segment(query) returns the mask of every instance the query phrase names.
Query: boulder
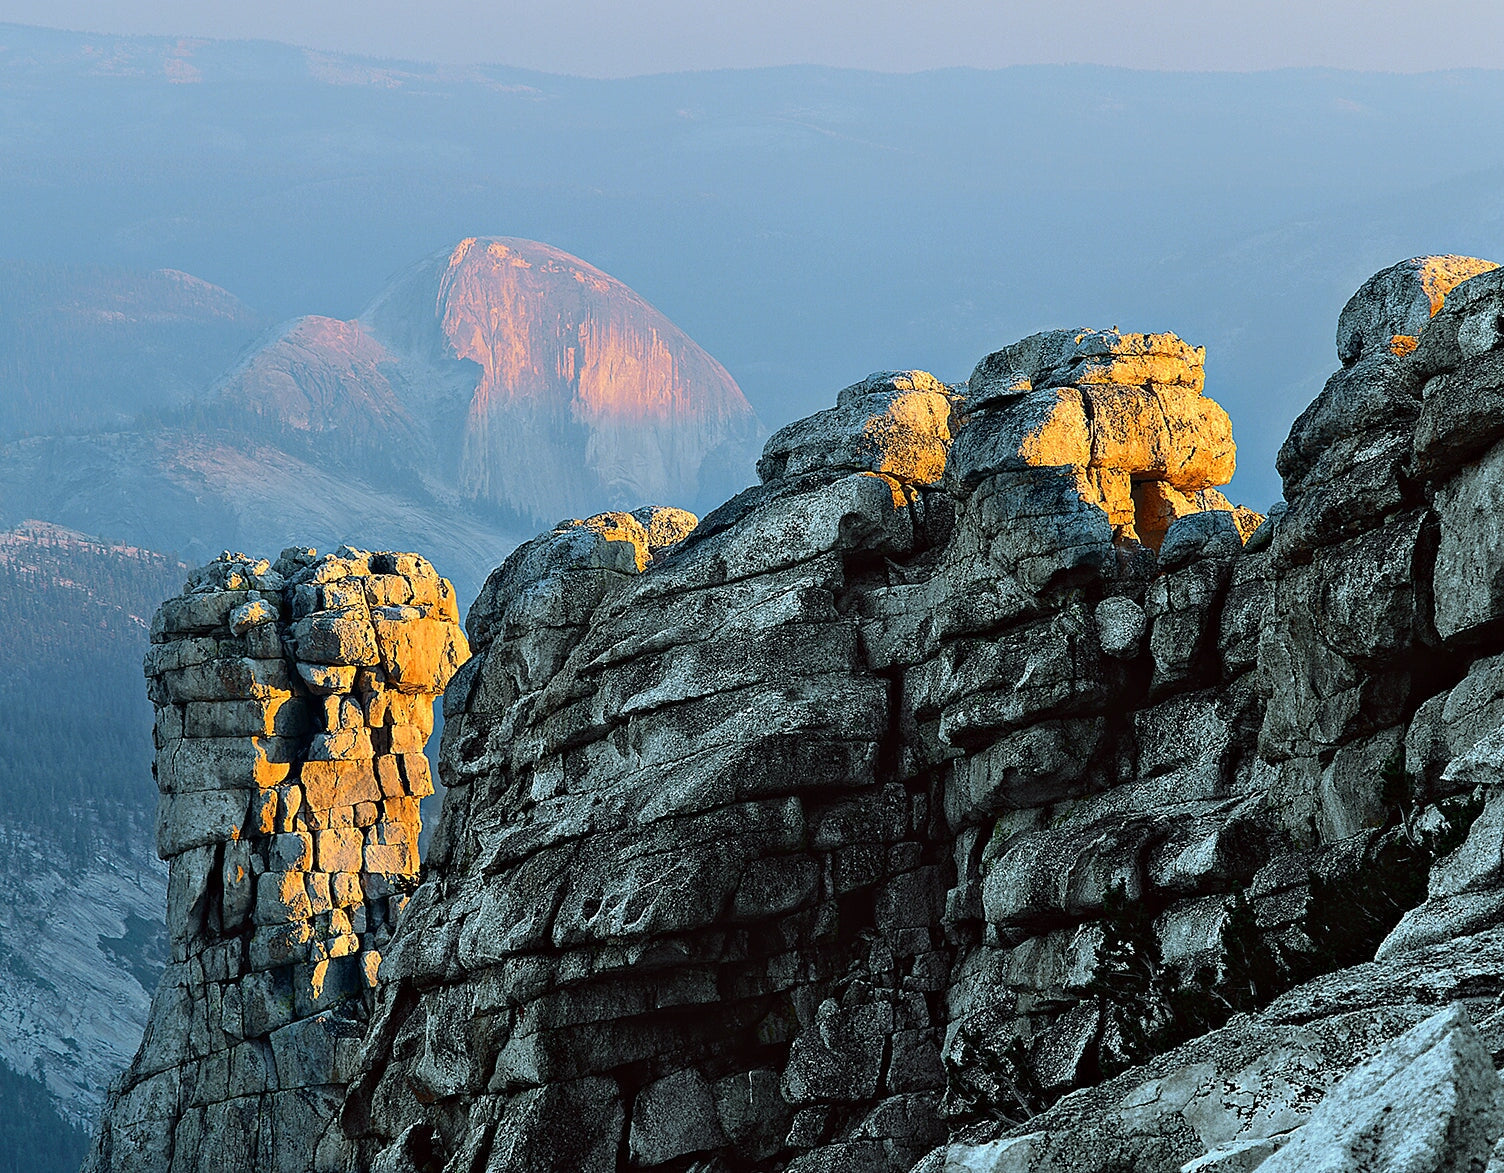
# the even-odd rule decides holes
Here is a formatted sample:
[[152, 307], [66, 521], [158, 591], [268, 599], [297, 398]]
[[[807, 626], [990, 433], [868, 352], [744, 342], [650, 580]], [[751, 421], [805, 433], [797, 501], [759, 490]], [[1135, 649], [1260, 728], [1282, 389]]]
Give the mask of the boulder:
[[892, 1029], [891, 1009], [878, 1003], [849, 1008], [840, 1007], [834, 1000], [826, 1000], [820, 1005], [811, 1028], [794, 1040], [782, 1084], [783, 1097], [794, 1106], [816, 1102], [853, 1102], [872, 1098], [877, 1090], [887, 1035]]
[[1282, 1148], [1257, 1167], [1264, 1173], [1357, 1173], [1381, 1168], [1401, 1173], [1437, 1173], [1482, 1168], [1504, 1128], [1504, 1094], [1488, 1050], [1461, 1007], [1455, 1003], [1422, 1022], [1341, 1079], [1322, 1100], [1306, 1122]]
[[629, 1136], [629, 1149], [637, 1163], [647, 1166], [658, 1165], [688, 1154], [717, 1148], [727, 1143], [709, 1084], [695, 1070], [684, 1070], [651, 1083], [639, 1091], [633, 1106]]
[[1177, 570], [1200, 558], [1231, 558], [1243, 552], [1243, 540], [1234, 516], [1230, 511], [1211, 510], [1180, 517], [1168, 527], [1158, 551], [1160, 568], [1167, 572]]
[[691, 533], [698, 524], [698, 518], [689, 511], [674, 507], [656, 505], [642, 507], [632, 511], [630, 515], [643, 526], [650, 555], [656, 559]]
[[1454, 286], [1421, 334], [1413, 360], [1420, 375], [1425, 379], [1456, 368], [1465, 360], [1487, 352], [1497, 345], [1498, 312], [1504, 302], [1504, 274], [1495, 266], [1487, 266], [1482, 271]]
[[1103, 652], [1110, 656], [1130, 659], [1137, 655], [1142, 645], [1148, 622], [1143, 607], [1131, 598], [1124, 596], [1111, 596], [1098, 603], [1094, 612], [1100, 644]]
[[1077, 384], [1180, 385], [1199, 391], [1204, 382], [1204, 348], [1191, 347], [1171, 333], [1149, 334], [1084, 329], [1049, 331], [1029, 336], [980, 359], [968, 382], [967, 405], [972, 410], [1017, 395], [1023, 382], [1034, 388]]
[[1085, 468], [1091, 459], [1091, 441], [1081, 392], [1073, 388], [1029, 390], [1002, 408], [974, 412], [955, 438], [945, 470], [947, 482], [958, 490], [971, 489], [992, 475], [1035, 467], [1044, 468], [1062, 467]]
[[1417, 707], [1405, 737], [1405, 770], [1421, 794], [1437, 796], [1454, 791], [1453, 783], [1443, 781], [1448, 766], [1481, 742], [1504, 723], [1504, 657], [1494, 656], [1474, 661], [1461, 681], [1449, 690], [1429, 698]]
[[966, 396], [967, 420], [956, 436], [946, 474], [947, 484], [962, 494], [993, 475], [1028, 467], [1076, 468], [1083, 484], [1082, 496], [1101, 508], [1117, 534], [1156, 546], [1171, 520], [1200, 510], [1233, 508], [1213, 487], [1231, 479], [1236, 461], [1230, 422], [1223, 408], [1202, 395], [1204, 352], [1172, 336], [1082, 330], [1049, 332], [1031, 337], [984, 358], [973, 373]]
[[[1431, 378], [1425, 385], [1413, 442], [1415, 472], [1431, 480], [1442, 480], [1463, 465], [1480, 457], [1504, 437], [1504, 350], [1494, 348], [1462, 358], [1458, 365]], [[1484, 315], [1489, 318], [1504, 316], [1497, 308]]]
[[[824, 469], [885, 474], [900, 480], [923, 484], [937, 483], [944, 469], [951, 440], [951, 403], [945, 389], [895, 389], [892, 379], [879, 375], [864, 381], [876, 388], [859, 395], [843, 392], [838, 406], [789, 425], [769, 438], [757, 467], [764, 483]], [[933, 377], [917, 371], [907, 383], [934, 384]]]
[[1422, 256], [1403, 261], [1369, 277], [1343, 308], [1337, 326], [1337, 354], [1345, 367], [1373, 354], [1406, 354], [1412, 350], [1423, 328], [1440, 309], [1447, 294], [1465, 280], [1498, 267], [1492, 262], [1464, 256]]

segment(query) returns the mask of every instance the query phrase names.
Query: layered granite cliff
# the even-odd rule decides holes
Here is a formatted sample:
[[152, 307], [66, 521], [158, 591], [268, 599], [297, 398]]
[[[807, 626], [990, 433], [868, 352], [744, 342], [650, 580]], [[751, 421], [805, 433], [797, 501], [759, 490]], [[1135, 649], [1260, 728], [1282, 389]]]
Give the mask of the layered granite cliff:
[[[1228, 416], [1203, 394], [1202, 352], [1171, 335], [1082, 330], [1037, 335], [987, 356], [959, 387], [917, 371], [879, 373], [841, 392], [835, 406], [770, 438], [753, 487], [702, 519], [658, 508], [567, 522], [520, 548], [492, 574], [465, 623], [471, 656], [447, 684], [440, 766], [448, 792], [420, 879], [380, 949], [374, 992], [350, 982], [344, 1041], [312, 1072], [282, 1022], [235, 1025], [263, 1062], [248, 1084], [202, 1049], [199, 1015], [258, 971], [257, 928], [188, 918], [223, 962], [169, 973], [152, 1034], [109, 1107], [90, 1168], [197, 1170], [232, 1152], [246, 1167], [294, 1171], [796, 1170], [800, 1173], [1483, 1168], [1504, 1127], [1496, 1060], [1504, 1049], [1504, 525], [1504, 271], [1468, 258], [1430, 257], [1395, 265], [1364, 284], [1338, 321], [1339, 370], [1295, 425], [1279, 459], [1287, 498], [1264, 520], [1221, 497], [1235, 458]], [[218, 679], [243, 678], [246, 651], [217, 643]], [[158, 756], [168, 827], [223, 827], [182, 818]], [[307, 981], [317, 951], [276, 960]], [[376, 565], [342, 570], [369, 597]], [[293, 1003], [298, 1031], [329, 1012]], [[287, 831], [264, 843], [263, 885]], [[132, 1128], [156, 1141], [149, 1151], [116, 1141]]]

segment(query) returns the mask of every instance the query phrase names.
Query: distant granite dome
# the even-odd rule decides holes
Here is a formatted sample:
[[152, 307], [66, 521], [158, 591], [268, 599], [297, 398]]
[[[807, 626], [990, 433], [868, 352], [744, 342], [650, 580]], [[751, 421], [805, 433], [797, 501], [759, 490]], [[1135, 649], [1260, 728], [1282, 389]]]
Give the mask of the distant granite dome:
[[[225, 547], [279, 549], [294, 539], [333, 548], [348, 540], [427, 548], [466, 595], [474, 593], [498, 559], [537, 527], [608, 510], [663, 505], [704, 512], [752, 483], [763, 429], [728, 372], [637, 293], [591, 265], [547, 245], [514, 239], [467, 239], [400, 272], [357, 319], [303, 316], [266, 331], [226, 293], [182, 273], [151, 274], [143, 311], [193, 327], [226, 321], [219, 358], [198, 383], [180, 391], [167, 379], [143, 379], [140, 399], [118, 431], [92, 429], [13, 437], [0, 461], [0, 519], [10, 524], [30, 515], [202, 559]], [[126, 315], [135, 285], [121, 281], [111, 308]], [[0, 440], [8, 419], [29, 418], [0, 402]], [[177, 334], [152, 334], [169, 360]], [[0, 344], [6, 340], [5, 285], [0, 281]], [[71, 403], [58, 393], [58, 410], [43, 420], [66, 418]], [[79, 283], [71, 271], [53, 283], [66, 292]], [[25, 370], [25, 353], [0, 352]]]
[[357, 326], [375, 340], [378, 349], [341, 342], [338, 348], [371, 373], [372, 399], [397, 395], [431, 433], [442, 476], [464, 495], [510, 510], [531, 521], [550, 523], [560, 516], [656, 500], [686, 505], [721, 497], [750, 481], [760, 429], [751, 407], [726, 369], [629, 287], [593, 266], [547, 244], [512, 238], [468, 238], [449, 251], [428, 257], [397, 277], [362, 316]]

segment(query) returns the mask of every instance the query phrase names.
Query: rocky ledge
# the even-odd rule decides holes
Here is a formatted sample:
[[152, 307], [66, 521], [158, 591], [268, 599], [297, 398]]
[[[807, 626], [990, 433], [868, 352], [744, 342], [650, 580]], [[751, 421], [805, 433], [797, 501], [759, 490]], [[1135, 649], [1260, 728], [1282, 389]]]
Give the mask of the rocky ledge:
[[[466, 620], [471, 656], [447, 683], [440, 768], [448, 792], [420, 878], [380, 853], [410, 842], [414, 774], [373, 755], [421, 750], [419, 718], [378, 719], [382, 696], [431, 697], [464, 656], [443, 598], [387, 598], [395, 554], [338, 558], [339, 570], [217, 562], [262, 595], [284, 659], [238, 646], [234, 607], [186, 624], [195, 592], [165, 605], [156, 672], [165, 853], [173, 858], [176, 949], [141, 1055], [110, 1102], [90, 1168], [188, 1171], [222, 1164], [281, 1171], [797, 1173], [1482, 1169], [1504, 1131], [1497, 1063], [1504, 1058], [1504, 388], [1504, 271], [1464, 257], [1399, 264], [1367, 281], [1340, 316], [1337, 370], [1279, 454], [1286, 499], [1264, 520], [1220, 496], [1235, 460], [1228, 416], [1203, 394], [1202, 352], [1172, 335], [1080, 330], [1037, 335], [985, 357], [964, 386], [915, 371], [875, 374], [767, 442], [756, 485], [701, 520], [662, 508], [569, 521], [517, 550], [491, 576]], [[207, 639], [203, 672], [238, 689], [274, 688], [307, 716], [301, 730], [187, 728], [196, 704], [240, 692], [188, 696], [177, 655]], [[183, 737], [239, 737], [248, 770], [200, 789], [229, 797], [181, 801]], [[305, 779], [342, 754], [403, 785], [383, 797], [313, 796]], [[393, 654], [406, 624], [434, 624], [416, 645], [446, 649], [412, 677]], [[325, 826], [365, 852], [347, 868], [323, 863]], [[225, 869], [243, 851], [255, 904], [240, 904]], [[363, 927], [333, 907], [341, 875]]]

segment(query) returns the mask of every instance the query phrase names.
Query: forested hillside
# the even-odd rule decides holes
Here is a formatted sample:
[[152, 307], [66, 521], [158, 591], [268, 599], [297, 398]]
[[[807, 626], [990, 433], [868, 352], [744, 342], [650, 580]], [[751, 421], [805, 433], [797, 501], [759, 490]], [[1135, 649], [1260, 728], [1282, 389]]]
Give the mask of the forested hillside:
[[165, 940], [159, 920], [162, 877], [149, 850], [156, 789], [151, 776], [151, 718], [140, 670], [155, 605], [180, 587], [185, 568], [163, 554], [89, 538], [50, 524], [28, 522], [0, 533], [0, 761], [0, 898], [0, 1104], [0, 1173], [71, 1173], [83, 1158], [90, 1102], [137, 1038], [147, 998], [164, 961]]
[[10, 437], [56, 430], [119, 426], [141, 409], [176, 404], [202, 390], [265, 325], [260, 316], [226, 290], [185, 273], [163, 269], [147, 272], [113, 268], [0, 260], [0, 436]]
[[180, 587], [184, 568], [165, 556], [130, 546], [106, 544], [51, 525], [29, 522], [0, 535], [0, 661], [0, 835], [32, 830], [83, 859], [97, 851], [99, 838], [140, 841], [150, 821], [156, 794], [151, 777], [150, 708], [142, 685], [140, 663], [147, 646], [150, 618], [158, 602]]

